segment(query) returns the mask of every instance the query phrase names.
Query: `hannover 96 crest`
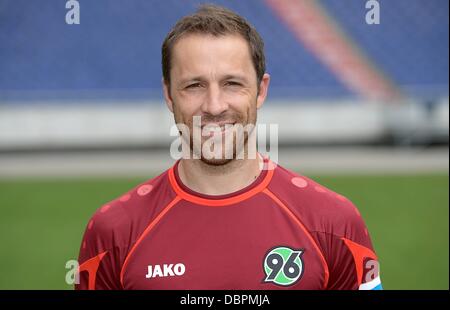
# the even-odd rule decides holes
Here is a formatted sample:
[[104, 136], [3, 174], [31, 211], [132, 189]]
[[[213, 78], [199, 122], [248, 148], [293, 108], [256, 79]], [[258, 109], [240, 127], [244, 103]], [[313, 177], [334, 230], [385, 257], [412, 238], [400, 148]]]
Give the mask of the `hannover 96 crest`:
[[264, 278], [264, 282], [268, 282], [283, 286], [290, 286], [297, 282], [301, 277], [303, 273], [303, 266], [302, 255], [304, 251], [303, 249], [296, 250], [283, 246], [272, 248], [265, 256], [263, 263], [264, 270], [266, 277]]

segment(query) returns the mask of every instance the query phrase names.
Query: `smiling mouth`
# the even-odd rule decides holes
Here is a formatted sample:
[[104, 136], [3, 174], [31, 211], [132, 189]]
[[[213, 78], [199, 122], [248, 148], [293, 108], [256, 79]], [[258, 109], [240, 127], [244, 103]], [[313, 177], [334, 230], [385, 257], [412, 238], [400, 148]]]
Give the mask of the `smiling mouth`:
[[201, 128], [202, 132], [206, 133], [207, 135], [212, 136], [220, 134], [224, 134], [228, 132], [229, 130], [233, 128], [236, 123], [235, 122], [231, 122], [229, 123], [210, 123], [202, 125]]
[[201, 125], [201, 129], [203, 130], [204, 128], [209, 129], [212, 131], [214, 131], [218, 129], [219, 128], [222, 130], [220, 131], [225, 131], [226, 129], [231, 128], [237, 123], [234, 122], [231, 122], [227, 123], [210, 123]]

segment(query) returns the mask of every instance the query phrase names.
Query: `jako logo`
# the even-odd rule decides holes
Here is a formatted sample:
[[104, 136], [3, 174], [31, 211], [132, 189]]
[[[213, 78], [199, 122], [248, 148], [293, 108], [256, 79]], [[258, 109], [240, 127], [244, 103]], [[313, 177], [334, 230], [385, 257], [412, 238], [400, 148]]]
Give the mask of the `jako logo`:
[[184, 274], [186, 269], [184, 264], [180, 263], [176, 264], [169, 264], [157, 265], [151, 266], [153, 265], [148, 265], [148, 272], [146, 276], [146, 278], [166, 277], [173, 276], [180, 276]]

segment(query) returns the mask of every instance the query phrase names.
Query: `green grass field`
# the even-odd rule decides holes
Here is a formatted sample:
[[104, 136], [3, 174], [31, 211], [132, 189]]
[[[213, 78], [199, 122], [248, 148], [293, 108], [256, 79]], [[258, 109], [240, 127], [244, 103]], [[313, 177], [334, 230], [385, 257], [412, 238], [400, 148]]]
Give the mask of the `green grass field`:
[[[0, 180], [0, 239], [2, 248], [0, 253], [0, 289], [72, 289], [65, 281], [65, 262], [71, 259], [76, 259], [83, 231], [89, 218], [95, 210], [104, 203], [113, 199], [144, 180], [142, 179], [78, 179], [62, 180]], [[370, 231], [375, 248], [380, 259], [383, 285], [385, 289], [449, 289], [449, 184], [448, 174], [436, 175], [392, 176], [329, 176], [311, 177], [324, 185], [350, 198], [359, 208]]]

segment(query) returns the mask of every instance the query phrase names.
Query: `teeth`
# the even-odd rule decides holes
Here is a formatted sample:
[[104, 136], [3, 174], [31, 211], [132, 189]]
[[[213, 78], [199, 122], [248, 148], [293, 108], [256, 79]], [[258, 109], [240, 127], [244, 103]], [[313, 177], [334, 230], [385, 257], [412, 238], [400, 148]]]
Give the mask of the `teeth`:
[[212, 128], [217, 127], [215, 128], [220, 127], [221, 130], [225, 130], [228, 127], [230, 127], [234, 124], [224, 124], [219, 126], [215, 125], [206, 125], [203, 127], [210, 127]]

